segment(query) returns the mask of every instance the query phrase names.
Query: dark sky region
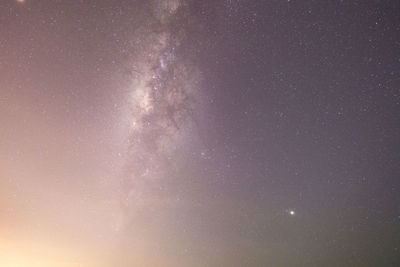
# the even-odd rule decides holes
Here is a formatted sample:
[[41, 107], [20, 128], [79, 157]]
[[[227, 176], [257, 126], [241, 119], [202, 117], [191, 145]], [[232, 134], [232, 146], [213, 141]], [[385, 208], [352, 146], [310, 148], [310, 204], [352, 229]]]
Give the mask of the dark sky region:
[[0, 0], [0, 267], [116, 267], [137, 266], [160, 267], [198, 266], [333, 267], [343, 266], [382, 267], [400, 267], [400, 2], [395, 0], [325, 1], [289, 0], [250, 1], [238, 0], [117, 0]]

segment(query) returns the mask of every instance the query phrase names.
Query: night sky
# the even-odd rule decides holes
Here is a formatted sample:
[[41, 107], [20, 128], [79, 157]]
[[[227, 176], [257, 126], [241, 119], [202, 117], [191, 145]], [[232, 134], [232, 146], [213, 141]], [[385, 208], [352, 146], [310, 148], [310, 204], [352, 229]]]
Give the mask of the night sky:
[[248, 1], [236, 0], [0, 0], [0, 267], [7, 267], [181, 267], [225, 266], [240, 267], [341, 267], [400, 267], [400, 2], [393, 0], [326, 1], [290, 0]]

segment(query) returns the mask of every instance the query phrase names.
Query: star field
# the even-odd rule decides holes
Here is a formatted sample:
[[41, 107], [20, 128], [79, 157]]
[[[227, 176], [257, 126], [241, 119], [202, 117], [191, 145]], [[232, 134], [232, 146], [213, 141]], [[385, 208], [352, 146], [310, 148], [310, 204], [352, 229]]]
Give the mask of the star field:
[[306, 1], [288, 0], [256, 1], [227, 0], [213, 1], [171, 0], [94, 1], [5, 0], [0, 2], [0, 266], [20, 267], [211, 266], [263, 266], [286, 267], [311, 266], [400, 266], [400, 5], [398, 1]]

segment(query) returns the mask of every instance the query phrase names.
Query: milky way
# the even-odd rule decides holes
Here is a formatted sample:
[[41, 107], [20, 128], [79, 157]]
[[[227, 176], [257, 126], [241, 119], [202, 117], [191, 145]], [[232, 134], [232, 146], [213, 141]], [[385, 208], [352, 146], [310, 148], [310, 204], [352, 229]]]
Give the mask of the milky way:
[[184, 1], [174, 0], [169, 1], [152, 1], [149, 5], [152, 14], [143, 22], [143, 26], [135, 30], [135, 36], [132, 42], [132, 56], [130, 68], [132, 82], [129, 88], [128, 103], [131, 112], [129, 122], [130, 126], [127, 161], [122, 180], [122, 199], [125, 215], [134, 221], [136, 218], [134, 212], [141, 207], [147, 209], [152, 205], [167, 205], [163, 190], [167, 179], [174, 179], [168, 176], [168, 172], [175, 166], [180, 164], [177, 155], [185, 152], [184, 147], [192, 146], [196, 136], [196, 111], [200, 99], [199, 76], [195, 66], [179, 57], [180, 44], [185, 36], [185, 20], [181, 18], [188, 15]]

